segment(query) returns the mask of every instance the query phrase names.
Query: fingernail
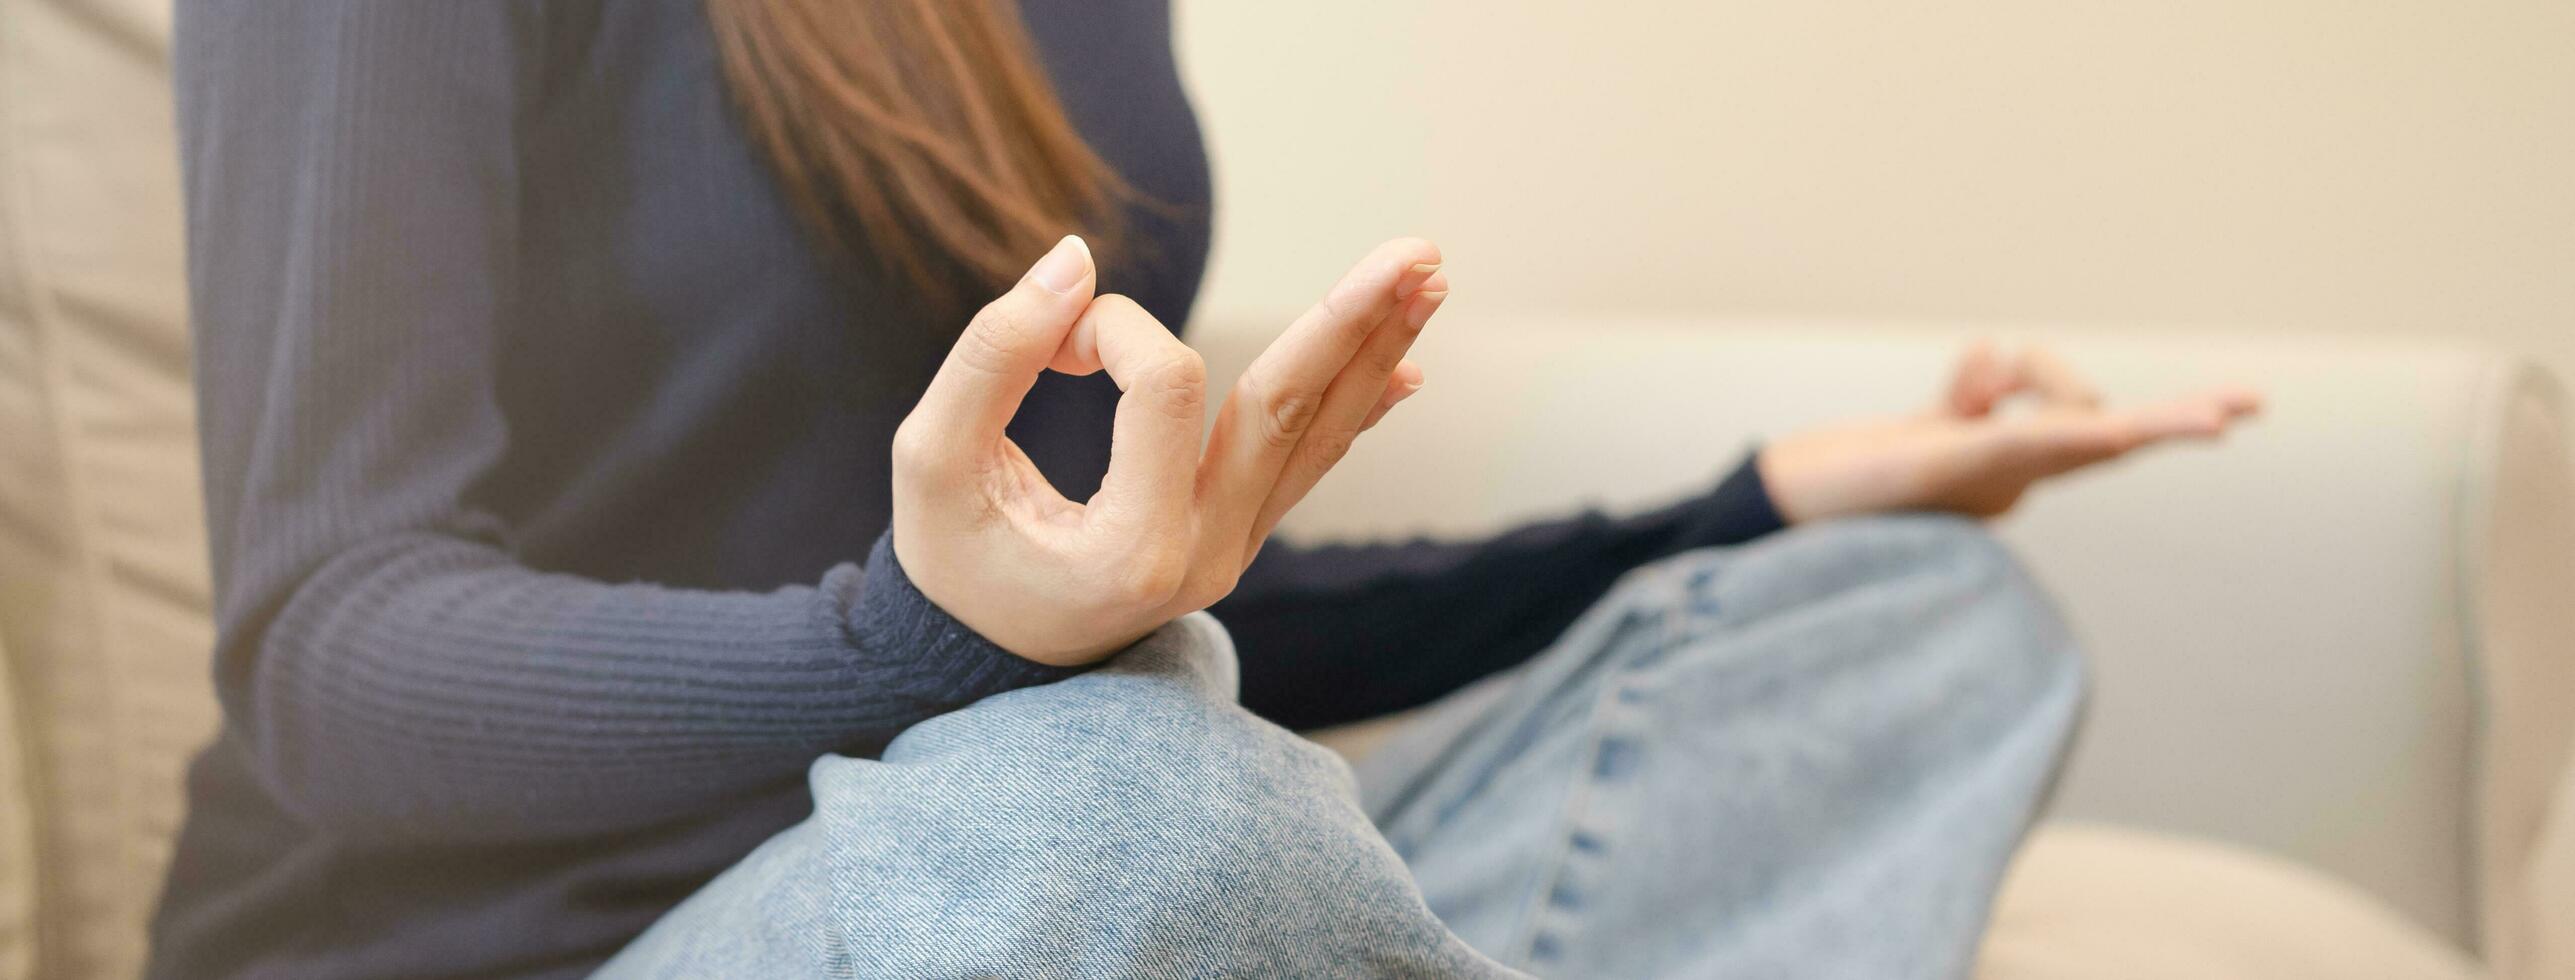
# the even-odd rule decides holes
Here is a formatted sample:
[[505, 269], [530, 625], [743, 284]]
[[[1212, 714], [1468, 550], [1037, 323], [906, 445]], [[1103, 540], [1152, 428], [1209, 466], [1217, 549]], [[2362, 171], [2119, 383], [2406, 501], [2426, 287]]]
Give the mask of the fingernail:
[[1405, 311], [1407, 323], [1411, 329], [1418, 330], [1422, 329], [1436, 312], [1447, 295], [1446, 290], [1420, 292], [1410, 301]]
[[1408, 298], [1415, 293], [1423, 291], [1431, 279], [1439, 273], [1441, 267], [1438, 263], [1413, 264], [1399, 279], [1396, 292], [1398, 299]]
[[1091, 259], [1087, 245], [1079, 236], [1068, 235], [1057, 243], [1029, 272], [1029, 277], [1050, 292], [1061, 295], [1067, 293], [1079, 284], [1090, 269]]

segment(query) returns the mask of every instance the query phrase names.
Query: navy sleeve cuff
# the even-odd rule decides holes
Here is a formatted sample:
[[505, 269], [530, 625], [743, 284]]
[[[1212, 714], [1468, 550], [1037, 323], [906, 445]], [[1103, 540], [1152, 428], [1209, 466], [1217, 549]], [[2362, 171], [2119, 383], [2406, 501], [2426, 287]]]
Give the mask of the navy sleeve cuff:
[[1729, 544], [1746, 542], [1784, 529], [1787, 523], [1779, 511], [1758, 467], [1760, 448], [1755, 446], [1703, 501], [1703, 512], [1708, 535], [1723, 540], [1706, 542]]
[[879, 538], [871, 550], [850, 622], [861, 648], [889, 672], [891, 684], [924, 701], [960, 706], [996, 693], [1048, 683], [1082, 673], [1087, 668], [1050, 666], [1023, 658], [992, 643], [936, 605], [909, 580], [893, 550], [890, 531]]
[[1758, 468], [1758, 446], [1747, 454], [1711, 491], [1626, 522], [1631, 527], [1669, 527], [1669, 535], [1648, 560], [1696, 549], [1742, 544], [1783, 529], [1787, 525], [1771, 497]]

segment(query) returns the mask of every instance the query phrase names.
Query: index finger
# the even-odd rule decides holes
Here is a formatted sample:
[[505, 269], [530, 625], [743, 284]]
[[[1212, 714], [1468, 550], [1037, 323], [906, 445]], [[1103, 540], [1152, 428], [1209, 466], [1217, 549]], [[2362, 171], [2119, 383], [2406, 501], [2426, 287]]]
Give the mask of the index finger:
[[2007, 356], [1988, 340], [1975, 342], [1961, 360], [1945, 398], [1945, 409], [1954, 414], [1975, 419], [1989, 414], [1999, 401], [2024, 392], [2036, 392], [2044, 404], [2056, 407], [2092, 408], [2100, 406], [2100, 395], [2082, 375], [2046, 347], [2031, 346]]
[[2053, 406], [2083, 408], [2098, 408], [2102, 402], [2100, 392], [2074, 368], [2048, 348], [2033, 346], [2024, 350], [2021, 360], [2030, 388], [2038, 392], [2046, 403]]
[[1097, 273], [1087, 245], [1078, 237], [1066, 236], [1004, 295], [983, 307], [962, 332], [913, 411], [945, 438], [999, 439], [1041, 371], [1050, 363], [1092, 297]]
[[1084, 367], [1094, 363], [1104, 368], [1122, 391], [1115, 411], [1109, 467], [1087, 513], [1123, 526], [1176, 522], [1184, 518], [1199, 463], [1205, 400], [1206, 370], [1202, 358], [1149, 313], [1124, 296], [1112, 294], [1097, 299], [1078, 321], [1064, 358]]

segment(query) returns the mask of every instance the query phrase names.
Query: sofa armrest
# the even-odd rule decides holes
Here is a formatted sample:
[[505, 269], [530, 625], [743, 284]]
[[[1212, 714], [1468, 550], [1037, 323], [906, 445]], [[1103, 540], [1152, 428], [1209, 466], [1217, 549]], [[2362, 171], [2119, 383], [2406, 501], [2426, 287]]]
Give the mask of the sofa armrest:
[[[2289, 857], [2353, 881], [2454, 942], [2474, 941], [2480, 710], [2470, 666], [2486, 634], [2546, 635], [2548, 610], [2484, 602], [2486, 548], [2465, 518], [2492, 500], [2507, 460], [2538, 451], [2529, 437], [2503, 440], [2508, 405], [2554, 417], [2507, 394], [2537, 375], [2489, 352], [2445, 345], [2139, 334], [2052, 336], [2050, 341], [2118, 398], [2146, 398], [2228, 381], [2254, 382], [2270, 394], [2269, 414], [2223, 446], [2167, 449], [2053, 486], [2003, 522], [2001, 530], [2064, 601], [2095, 662], [2095, 701], [2058, 799], [2058, 813], [2231, 841]], [[1966, 332], [1933, 327], [1738, 321], [1450, 318], [1422, 342], [1430, 386], [1371, 434], [1290, 519], [1286, 533], [1309, 538], [1480, 531], [1584, 503], [1636, 508], [1706, 484], [1759, 436], [1859, 414], [1919, 410], [1938, 390]], [[1194, 335], [1221, 379], [1268, 340], [1270, 325], [1210, 324]], [[2575, 582], [2529, 580], [2516, 588], [2575, 597]], [[2566, 712], [2563, 687], [2528, 695]]]
[[2491, 405], [2479, 413], [2493, 422], [2472, 434], [2469, 475], [2491, 477], [2491, 486], [2469, 488], [2462, 498], [2463, 594], [2476, 650], [2479, 893], [2483, 944], [2500, 977], [2575, 976], [2575, 705], [2575, 548], [2575, 469], [2567, 453], [2575, 438], [2567, 423], [2564, 391], [2536, 368], [2504, 362], [2488, 392]]

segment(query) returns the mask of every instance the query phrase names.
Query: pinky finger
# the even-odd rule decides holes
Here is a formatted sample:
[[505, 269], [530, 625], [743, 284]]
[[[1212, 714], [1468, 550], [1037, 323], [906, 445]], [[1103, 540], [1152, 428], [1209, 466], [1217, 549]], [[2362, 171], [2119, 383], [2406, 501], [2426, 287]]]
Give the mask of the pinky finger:
[[1419, 391], [1425, 382], [1424, 372], [1415, 362], [1405, 358], [1390, 376], [1386, 389], [1378, 402], [1362, 422], [1361, 431], [1367, 431], [1380, 422], [1393, 408]]

